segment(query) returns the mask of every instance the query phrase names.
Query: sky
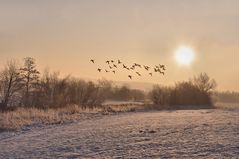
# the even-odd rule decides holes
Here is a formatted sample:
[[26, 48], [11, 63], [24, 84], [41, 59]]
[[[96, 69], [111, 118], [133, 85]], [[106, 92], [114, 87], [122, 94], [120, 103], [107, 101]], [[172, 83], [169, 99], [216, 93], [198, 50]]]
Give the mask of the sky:
[[[171, 85], [178, 81], [186, 80], [202, 72], [206, 72], [211, 77], [217, 81], [219, 90], [239, 90], [239, 0], [140, 0], [120, 0], [116, 1], [108, 0], [10, 0], [0, 0], [0, 66], [3, 67], [6, 62], [11, 59], [16, 59], [21, 61], [24, 57], [31, 57], [35, 58], [39, 69], [43, 71], [46, 67], [53, 71], [60, 71], [62, 75], [70, 74], [76, 77], [94, 79], [105, 78], [111, 80], [130, 81], [128, 77], [129, 72], [119, 69], [116, 74], [99, 73], [95, 70], [99, 67], [102, 68], [107, 68], [105, 61], [109, 59], [120, 59], [127, 65], [131, 64], [135, 62], [151, 66], [158, 64], [165, 64], [167, 68], [166, 76], [154, 75], [153, 77], [147, 76], [146, 72], [142, 72], [142, 77], [135, 78], [131, 81]], [[189, 65], [181, 65], [175, 59], [175, 51], [183, 45], [195, 51], [195, 60]], [[92, 58], [96, 60], [96, 64], [91, 64], [88, 60]]]

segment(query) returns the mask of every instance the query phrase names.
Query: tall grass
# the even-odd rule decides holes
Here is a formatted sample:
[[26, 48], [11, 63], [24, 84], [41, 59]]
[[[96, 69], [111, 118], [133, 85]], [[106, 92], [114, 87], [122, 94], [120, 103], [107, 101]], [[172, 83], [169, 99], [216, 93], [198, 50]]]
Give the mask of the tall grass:
[[1, 112], [0, 115], [0, 130], [14, 130], [19, 129], [25, 126], [31, 125], [35, 123], [40, 124], [58, 124], [73, 121], [78, 120], [83, 117], [78, 115], [81, 113], [89, 113], [89, 112], [93, 113], [97, 113], [103, 110], [98, 108], [97, 108], [89, 110], [90, 109], [82, 109], [81, 107], [74, 105], [70, 106], [68, 106], [63, 108], [51, 109], [46, 109], [46, 110], [35, 108], [23, 108], [25, 107], [18, 108], [13, 111], [5, 112]]

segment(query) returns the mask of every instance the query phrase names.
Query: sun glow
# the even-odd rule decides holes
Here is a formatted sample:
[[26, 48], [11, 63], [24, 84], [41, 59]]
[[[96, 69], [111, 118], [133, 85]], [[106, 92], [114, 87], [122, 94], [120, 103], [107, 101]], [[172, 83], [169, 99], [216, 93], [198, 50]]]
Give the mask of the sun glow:
[[194, 52], [191, 48], [187, 47], [180, 47], [180, 48], [176, 50], [175, 55], [176, 61], [180, 64], [184, 65], [188, 65], [192, 63], [195, 57], [195, 53]]

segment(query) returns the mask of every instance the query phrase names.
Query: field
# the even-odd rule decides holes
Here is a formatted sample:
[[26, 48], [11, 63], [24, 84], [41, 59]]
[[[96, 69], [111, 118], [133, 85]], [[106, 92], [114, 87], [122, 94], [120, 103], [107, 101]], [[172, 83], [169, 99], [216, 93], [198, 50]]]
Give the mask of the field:
[[52, 125], [30, 126], [20, 131], [14, 132], [4, 132], [0, 133], [0, 158], [237, 158], [239, 155], [239, 109], [226, 109], [195, 110], [159, 111], [141, 111], [121, 113], [115, 113], [107, 115], [92, 115], [88, 117], [68, 124]]

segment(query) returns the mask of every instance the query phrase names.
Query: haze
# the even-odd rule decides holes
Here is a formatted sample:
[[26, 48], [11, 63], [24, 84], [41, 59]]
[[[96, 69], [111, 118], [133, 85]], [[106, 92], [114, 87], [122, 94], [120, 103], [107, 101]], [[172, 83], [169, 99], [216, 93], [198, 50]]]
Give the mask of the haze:
[[[34, 57], [37, 61], [38, 66], [42, 71], [46, 66], [54, 70], [58, 70], [63, 74], [71, 74], [77, 77], [98, 79], [103, 77], [112, 80], [127, 81], [128, 79], [125, 72], [120, 72], [116, 75], [103, 74], [97, 73], [95, 66], [89, 63], [89, 58], [95, 58], [98, 66], [102, 66], [107, 59], [120, 59], [127, 63], [131, 63], [136, 62], [148, 65], [152, 65], [160, 63], [167, 65], [167, 72], [166, 76], [155, 76], [151, 77], [145, 76], [134, 80], [140, 82], [148, 82], [166, 84], [172, 84], [177, 81], [185, 80], [201, 72], [206, 72], [217, 81], [219, 90], [239, 90], [239, 44], [239, 0], [202, 0], [198, 1], [186, 0], [153, 0], [149, 1], [145, 0], [122, 0], [118, 1], [104, 0], [99, 1], [87, 0], [78, 1], [68, 0], [68, 1], [56, 0], [22, 1], [0, 0], [0, 65], [2, 66], [10, 59], [21, 59], [27, 56]], [[184, 66], [177, 63], [174, 58], [176, 49], [182, 46], [186, 46], [195, 50], [195, 60], [188, 66]]]

